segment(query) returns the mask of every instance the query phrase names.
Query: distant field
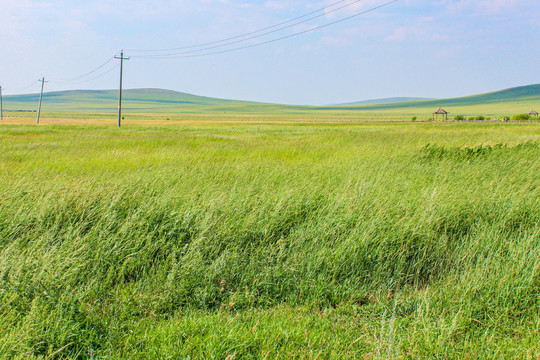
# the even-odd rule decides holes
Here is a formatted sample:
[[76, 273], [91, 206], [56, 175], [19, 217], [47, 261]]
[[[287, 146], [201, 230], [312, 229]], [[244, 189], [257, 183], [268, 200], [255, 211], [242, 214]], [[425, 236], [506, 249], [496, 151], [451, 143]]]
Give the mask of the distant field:
[[540, 123], [418, 123], [406, 122], [346, 123], [290, 123], [270, 113], [264, 116], [282, 123], [234, 121], [174, 121], [142, 119], [119, 130], [98, 120], [79, 120], [80, 124], [19, 124], [14, 120], [0, 126], [0, 357], [18, 359], [390, 359], [539, 359], [540, 350]]
[[[406, 120], [410, 120], [414, 115], [420, 122], [431, 118], [431, 113], [441, 106], [450, 113], [451, 118], [457, 115], [462, 115], [467, 117], [480, 116], [495, 118], [531, 112], [532, 108], [540, 112], [540, 85], [531, 85], [491, 93], [452, 99], [424, 100], [374, 105], [325, 106], [319, 107], [270, 104], [217, 99], [157, 89], [148, 89], [126, 90], [124, 94], [124, 115], [126, 119], [159, 120], [242, 120], [322, 121]], [[117, 91], [111, 90], [102, 91], [70, 91], [44, 94], [43, 118], [60, 119], [114, 119], [117, 108]], [[37, 110], [39, 94], [5, 96], [5, 110]], [[31, 118], [35, 115], [7, 111], [6, 116], [16, 119], [23, 117]]]

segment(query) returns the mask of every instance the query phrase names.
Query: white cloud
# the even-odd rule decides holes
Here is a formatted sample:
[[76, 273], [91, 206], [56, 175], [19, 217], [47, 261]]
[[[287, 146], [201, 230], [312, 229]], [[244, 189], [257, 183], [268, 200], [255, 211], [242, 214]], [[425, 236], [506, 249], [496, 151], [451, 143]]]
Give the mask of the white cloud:
[[286, 10], [292, 8], [291, 3], [286, 1], [272, 0], [268, 1], [267, 0], [264, 4], [265, 7], [272, 10]]
[[326, 36], [321, 39], [321, 41], [324, 45], [331, 46], [336, 46], [340, 47], [348, 45], [350, 43], [350, 39], [346, 37], [336, 36]]
[[398, 27], [392, 30], [390, 34], [385, 37], [385, 41], [394, 42], [421, 42], [425, 43], [440, 42], [447, 42], [453, 38], [455, 39], [460, 36], [452, 27], [441, 27], [437, 22], [427, 17], [425, 20], [419, 20], [412, 25]]
[[46, 8], [52, 7], [52, 4], [45, 2], [41, 2], [30, 0], [20, 0], [16, 1], [2, 0], [0, 2], [0, 22], [2, 25], [2, 31], [5, 32], [20, 31], [28, 27], [31, 23], [32, 16]]
[[534, 4], [534, 0], [443, 0], [442, 2], [451, 13], [469, 13], [472, 11], [474, 15], [482, 15], [495, 14], [516, 9], [525, 6]]
[[407, 38], [408, 29], [404, 27], [399, 27], [401, 28], [394, 29], [393, 31], [385, 40], [389, 41], [393, 41], [400, 42], [405, 41]]
[[329, 6], [325, 10], [326, 18], [332, 19], [354, 14], [370, 9], [383, 4], [382, 0], [378, 0], [350, 1], [351, 2], [340, 3], [334, 6], [330, 5], [337, 2], [334, 0], [330, 0], [325, 3]]

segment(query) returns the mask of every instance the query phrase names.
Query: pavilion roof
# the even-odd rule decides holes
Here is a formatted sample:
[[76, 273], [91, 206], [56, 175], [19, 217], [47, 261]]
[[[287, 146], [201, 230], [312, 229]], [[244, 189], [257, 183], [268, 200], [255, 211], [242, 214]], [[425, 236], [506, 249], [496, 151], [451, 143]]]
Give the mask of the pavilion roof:
[[448, 114], [448, 112], [441, 108], [440, 108], [434, 112], [432, 113], [435, 114]]

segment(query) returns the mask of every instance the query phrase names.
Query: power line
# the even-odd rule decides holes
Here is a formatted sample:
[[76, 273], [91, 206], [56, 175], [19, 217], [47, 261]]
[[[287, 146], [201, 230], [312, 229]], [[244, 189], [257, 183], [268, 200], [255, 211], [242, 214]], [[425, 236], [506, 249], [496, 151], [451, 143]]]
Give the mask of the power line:
[[[22, 88], [17, 88], [10, 91], [12, 92], [20, 92], [28, 89], [36, 85], [39, 81], [40, 80], [36, 80], [29, 85]], [[7, 88], [4, 88], [4, 92], [6, 89]]]
[[219, 43], [237, 39], [243, 37], [251, 35], [275, 28], [301, 19], [317, 13], [331, 8], [342, 3], [346, 2], [351, 0], [342, 0], [337, 2], [297, 17], [257, 30], [241, 34], [231, 37], [220, 40], [203, 43], [195, 45], [186, 46], [173, 48], [159, 49], [147, 49], [143, 50], [139, 49], [126, 49], [126, 51], [135, 52], [158, 52], [179, 50], [190, 49], [209, 45], [213, 45]]
[[[110, 73], [115, 70], [120, 66], [119, 64], [115, 64], [112, 68], [108, 69], [101, 73], [91, 78], [80, 81], [64, 82], [60, 82], [57, 80], [49, 80], [45, 82], [48, 82], [69, 85], [75, 85], [82, 84], [95, 80], [104, 76]], [[34, 86], [42, 81], [41, 79], [31, 83], [31, 84], [23, 88], [18, 88], [14, 90], [12, 90], [12, 92], [16, 92], [23, 91]], [[94, 73], [97, 71], [93, 71], [86, 74]], [[6, 88], [4, 86], [3, 89], [5, 93]]]
[[114, 55], [113, 57], [111, 57], [105, 62], [93, 70], [79, 76], [73, 78], [65, 79], [55, 79], [51, 80], [52, 82], [59, 83], [67, 83], [76, 81], [84, 78], [95, 73], [104, 67], [108, 64], [115, 59]]
[[[302, 31], [257, 43], [224, 50], [208, 52], [210, 50], [247, 41], [274, 33], [322, 17], [326, 15], [361, 2], [366, 0], [357, 0], [315, 16], [310, 16], [319, 12], [336, 6], [348, 0], [341, 0], [323, 8], [318, 9], [307, 14], [280, 23], [266, 28], [221, 40], [202, 44], [178, 48], [155, 50], [130, 50], [141, 52], [156, 52], [189, 49], [222, 43], [224, 44], [207, 47], [200, 49], [176, 53], [132, 56], [133, 58], [144, 59], [172, 59], [198, 57], [227, 53], [264, 45], [294, 37], [328, 27], [374, 11], [383, 7], [396, 3], [401, 0], [393, 0], [382, 4], [326, 24], [310, 28]], [[122, 49], [120, 57], [114, 56], [110, 58], [105, 62], [91, 71], [73, 78], [52, 80], [51, 82], [69, 84], [73, 85], [91, 81], [101, 77], [120, 67], [120, 79], [118, 125], [120, 128], [121, 122], [122, 88], [123, 66], [123, 61], [131, 58], [125, 57]], [[98, 73], [98, 75], [88, 79], [84, 79], [102, 69], [114, 59], [121, 60], [120, 64], [103, 72]], [[39, 123], [43, 92], [44, 83], [47, 82], [44, 77], [36, 82], [41, 82], [41, 90], [37, 121]], [[26, 87], [15, 91], [23, 91], [35, 85], [36, 81]], [[259, 33], [263, 33], [255, 36], [249, 36]], [[305, 20], [296, 21], [301, 19]], [[275, 30], [266, 31], [271, 29]], [[241, 38], [245, 39], [237, 40]]]
[[357, 4], [366, 1], [364, 0], [355, 0], [355, 1], [318, 15], [309, 18], [301, 21], [295, 22], [286, 26], [283, 26], [273, 30], [265, 32], [261, 34], [251, 36], [243, 39], [232, 41], [226, 43], [203, 48], [176, 53], [163, 54], [147, 55], [139, 55], [133, 57], [142, 58], [148, 58], [163, 57], [176, 56], [196, 53], [211, 50], [218, 48], [236, 44], [259, 38], [268, 35], [314, 20], [343, 9]]
[[74, 85], [83, 84], [94, 80], [102, 77], [117, 69], [120, 65], [119, 64], [115, 64], [112, 68], [108, 69], [107, 69], [103, 72], [91, 78], [79, 81], [61, 82], [56, 81], [58, 80], [50, 80], [50, 82], [55, 83], [67, 85]]
[[328, 27], [351, 19], [374, 11], [383, 7], [399, 2], [401, 0], [393, 0], [360, 12], [359, 12], [347, 17], [322, 25], [298, 32], [277, 38], [258, 43], [225, 50], [211, 52], [199, 54], [179, 54], [169, 55], [165, 54], [159, 55], [137, 56], [133, 56], [133, 58], [142, 59], [150, 59], [154, 60], [171, 59], [187, 58], [207, 56], [220, 54], [232, 52], [255, 47], [283, 40], [304, 34]]

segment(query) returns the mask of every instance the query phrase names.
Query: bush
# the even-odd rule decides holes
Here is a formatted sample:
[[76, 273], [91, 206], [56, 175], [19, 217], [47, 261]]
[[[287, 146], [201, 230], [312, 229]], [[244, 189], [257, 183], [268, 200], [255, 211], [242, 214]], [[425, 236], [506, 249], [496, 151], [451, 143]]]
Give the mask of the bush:
[[470, 121], [474, 121], [475, 119], [475, 117], [469, 117], [468, 120]]
[[520, 114], [512, 116], [511, 120], [516, 121], [529, 120], [530, 118], [531, 117], [527, 114]]
[[478, 116], [474, 119], [477, 120], [484, 120], [486, 119], [482, 116]]
[[463, 115], [459, 115], [457, 116], [456, 117], [455, 115], [454, 120], [458, 121], [462, 121], [466, 119], [465, 118]]
[[414, 115], [411, 119], [412, 121], [416, 121], [417, 119], [416, 115], [415, 117]]

